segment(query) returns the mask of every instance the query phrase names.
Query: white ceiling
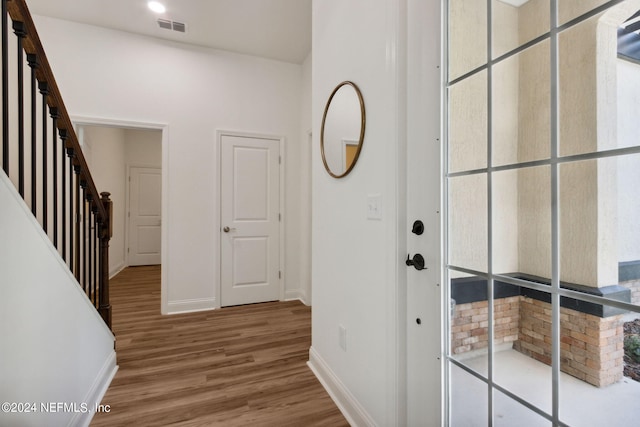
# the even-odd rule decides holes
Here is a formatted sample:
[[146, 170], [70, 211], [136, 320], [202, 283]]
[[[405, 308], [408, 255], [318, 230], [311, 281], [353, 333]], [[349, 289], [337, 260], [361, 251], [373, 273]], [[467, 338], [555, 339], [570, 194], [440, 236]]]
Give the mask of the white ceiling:
[[[311, 0], [160, 0], [168, 10], [160, 16], [147, 9], [147, 0], [26, 0], [32, 14], [47, 16], [197, 45], [269, 58], [295, 63], [302, 63], [311, 49]], [[186, 23], [186, 34], [159, 28], [157, 22], [158, 18]]]

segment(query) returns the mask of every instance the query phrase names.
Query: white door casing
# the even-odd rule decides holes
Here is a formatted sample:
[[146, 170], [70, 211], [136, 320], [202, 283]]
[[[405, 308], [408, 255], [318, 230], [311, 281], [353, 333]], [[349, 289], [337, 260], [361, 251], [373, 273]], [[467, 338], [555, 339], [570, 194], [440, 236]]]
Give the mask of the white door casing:
[[129, 225], [128, 256], [128, 266], [149, 265], [157, 265], [161, 263], [161, 223], [162, 173], [160, 168], [142, 167], [130, 167], [129, 172], [129, 204], [128, 221]]
[[280, 149], [281, 139], [274, 138], [228, 134], [220, 134], [220, 159], [221, 181], [220, 204], [220, 240], [221, 306], [227, 306], [279, 300], [281, 296], [280, 271]]

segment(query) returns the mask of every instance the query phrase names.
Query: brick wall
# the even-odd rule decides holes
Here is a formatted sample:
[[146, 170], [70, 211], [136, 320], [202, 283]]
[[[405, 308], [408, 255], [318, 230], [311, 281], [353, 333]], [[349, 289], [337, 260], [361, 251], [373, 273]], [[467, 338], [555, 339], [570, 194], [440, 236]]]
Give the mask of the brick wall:
[[[623, 377], [623, 344], [622, 315], [603, 318], [561, 307], [561, 370], [595, 386], [601, 387], [615, 383]], [[549, 303], [523, 297], [520, 303], [521, 320], [518, 340], [514, 344], [514, 349], [546, 364], [551, 364], [551, 307]]]
[[636, 280], [632, 280], [623, 282], [621, 282], [620, 285], [630, 290], [631, 294], [631, 303], [636, 305], [640, 305], [640, 279]]
[[520, 312], [521, 316], [518, 339], [514, 344], [513, 348], [518, 351], [546, 364], [551, 364], [551, 308], [550, 304], [537, 300], [525, 297], [521, 297], [520, 306]]
[[[451, 342], [451, 350], [453, 354], [459, 354], [488, 347], [488, 301], [479, 301], [471, 303], [456, 305], [451, 326], [452, 337]], [[518, 337], [519, 309], [519, 296], [495, 299], [494, 310], [495, 323], [494, 328], [494, 341], [495, 345], [516, 341]]]
[[[561, 307], [561, 371], [601, 388], [623, 378], [623, 324], [621, 315], [604, 318]], [[546, 364], [551, 365], [551, 304], [523, 296], [515, 296], [495, 300], [494, 314], [495, 318], [494, 333], [495, 344], [512, 343], [515, 350]], [[451, 349], [453, 355], [488, 348], [488, 301], [479, 301], [455, 306], [451, 327], [452, 332]]]

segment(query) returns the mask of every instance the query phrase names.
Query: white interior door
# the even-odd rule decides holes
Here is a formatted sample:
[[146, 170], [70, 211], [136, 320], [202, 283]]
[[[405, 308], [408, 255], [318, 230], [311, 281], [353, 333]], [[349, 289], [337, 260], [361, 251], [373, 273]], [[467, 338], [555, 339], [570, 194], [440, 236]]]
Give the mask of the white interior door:
[[280, 173], [279, 169], [280, 139], [222, 135], [220, 140], [221, 150], [221, 305], [226, 306], [280, 300], [280, 274], [279, 270], [280, 236]]
[[145, 167], [131, 167], [129, 171], [129, 235], [128, 262], [129, 266], [148, 265], [156, 265], [161, 263], [161, 169]]

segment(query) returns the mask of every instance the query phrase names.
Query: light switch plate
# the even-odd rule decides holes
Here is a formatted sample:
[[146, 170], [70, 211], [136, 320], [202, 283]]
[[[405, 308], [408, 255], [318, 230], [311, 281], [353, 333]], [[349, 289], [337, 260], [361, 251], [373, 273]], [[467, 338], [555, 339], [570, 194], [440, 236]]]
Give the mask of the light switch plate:
[[369, 194], [367, 197], [367, 219], [374, 220], [382, 220], [382, 202], [380, 194]]

